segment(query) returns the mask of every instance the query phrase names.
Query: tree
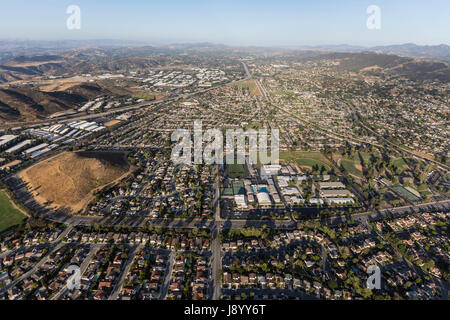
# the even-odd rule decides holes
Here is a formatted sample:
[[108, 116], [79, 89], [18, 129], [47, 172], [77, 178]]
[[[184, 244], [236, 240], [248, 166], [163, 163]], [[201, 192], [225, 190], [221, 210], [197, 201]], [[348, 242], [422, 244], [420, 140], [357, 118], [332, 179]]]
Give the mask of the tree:
[[261, 269], [263, 272], [267, 272], [268, 271], [268, 267], [266, 263], [262, 263], [261, 268]]
[[336, 281], [332, 280], [329, 280], [328, 283], [328, 287], [333, 290], [337, 289], [338, 285]]

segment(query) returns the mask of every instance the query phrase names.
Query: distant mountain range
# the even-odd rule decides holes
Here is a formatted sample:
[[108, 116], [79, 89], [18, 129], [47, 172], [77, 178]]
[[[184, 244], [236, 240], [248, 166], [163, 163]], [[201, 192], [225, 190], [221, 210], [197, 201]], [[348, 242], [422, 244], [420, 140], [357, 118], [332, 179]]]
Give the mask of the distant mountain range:
[[349, 45], [345, 44], [337, 45], [313, 46], [303, 46], [297, 47], [297, 49], [320, 50], [338, 52], [375, 52], [389, 54], [419, 59], [432, 60], [438, 60], [450, 62], [450, 46], [445, 44], [435, 45], [428, 45], [422, 46], [411, 43], [405, 43], [407, 44], [392, 45], [386, 46], [366, 47]]
[[86, 48], [93, 47], [108, 47], [110, 48], [126, 46], [132, 46], [145, 45], [146, 43], [137, 41], [119, 40], [98, 39], [96, 40], [29, 40], [0, 40], [0, 51], [22, 48], [60, 49]]
[[[76, 49], [99, 48], [109, 48], [132, 47], [149, 46], [149, 43], [144, 41], [140, 42], [136, 41], [99, 39], [101, 40], [70, 40], [48, 41], [26, 40], [0, 40], [0, 63], [9, 59], [17, 55], [28, 55], [59, 52], [63, 50]], [[429, 60], [437, 60], [450, 62], [450, 46], [445, 44], [435, 45], [419, 45], [412, 43], [394, 45], [367, 47], [346, 44], [332, 45], [310, 46], [300, 46], [280, 47], [287, 49], [295, 49], [314, 50], [338, 52], [374, 52], [390, 54], [413, 58]], [[246, 48], [242, 46], [230, 46], [214, 43], [204, 42], [202, 43], [178, 43], [154, 46], [160, 48], [185, 50], [194, 49], [217, 49]], [[257, 48], [264, 49], [263, 47], [251, 46], [247, 48]], [[276, 47], [266, 48], [273, 50]]]
[[113, 48], [117, 48], [131, 46], [141, 46], [145, 45], [144, 43], [135, 41], [109, 40], [65, 40], [51, 41], [29, 40], [0, 40], [0, 64], [1, 64], [8, 60], [17, 56], [24, 55], [28, 56], [42, 54], [57, 54], [69, 50], [78, 49]]
[[444, 44], [432, 46], [420, 46], [413, 44], [404, 44], [402, 45], [393, 45], [389, 46], [375, 47], [371, 48], [371, 51], [378, 51], [383, 53], [394, 54], [401, 56], [405, 56], [414, 58], [425, 59], [433, 59], [446, 61], [450, 61], [450, 46]]

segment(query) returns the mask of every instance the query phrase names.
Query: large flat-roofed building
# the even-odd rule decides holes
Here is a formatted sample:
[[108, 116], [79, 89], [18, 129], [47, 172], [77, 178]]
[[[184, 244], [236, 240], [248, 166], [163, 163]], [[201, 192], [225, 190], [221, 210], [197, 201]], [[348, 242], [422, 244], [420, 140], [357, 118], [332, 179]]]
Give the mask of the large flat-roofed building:
[[272, 178], [268, 178], [270, 179], [267, 179], [268, 185], [268, 191], [272, 198], [276, 204], [280, 204], [281, 202], [280, 196], [279, 195], [275, 187], [274, 182]]
[[277, 175], [278, 175], [279, 172], [281, 168], [281, 165], [263, 165], [260, 170], [260, 174], [261, 178], [265, 180]]
[[342, 183], [338, 181], [336, 182], [318, 182], [317, 184], [320, 189], [345, 189], [345, 185]]
[[330, 205], [337, 204], [353, 204], [355, 203], [354, 199], [350, 198], [327, 198], [326, 200]]
[[272, 204], [272, 200], [271, 202], [270, 197], [268, 193], [264, 192], [260, 192], [255, 196], [257, 196], [258, 204], [262, 207], [270, 207]]
[[7, 153], [13, 153], [28, 145], [32, 143], [32, 140], [28, 139], [27, 139], [10, 148], [5, 151]]
[[245, 195], [241, 194], [238, 194], [234, 196], [234, 199], [239, 210], [240, 209], [247, 209], [248, 207], [247, 201], [246, 200]]
[[289, 205], [304, 204], [305, 202], [305, 200], [300, 196], [285, 196], [284, 198], [287, 204]]
[[289, 182], [293, 179], [289, 176], [279, 176], [277, 181], [278, 185], [280, 188], [287, 187], [289, 186]]
[[31, 154], [36, 151], [44, 148], [48, 146], [48, 144], [47, 143], [43, 143], [41, 144], [40, 144], [34, 147], [28, 149], [24, 151], [24, 153], [29, 154]]
[[4, 135], [0, 137], [0, 146], [2, 146], [12, 141], [18, 137], [17, 135]]
[[290, 166], [285, 166], [281, 168], [280, 173], [280, 174], [289, 175], [295, 175], [296, 173], [296, 171]]
[[287, 187], [281, 188], [281, 191], [282, 195], [291, 196], [300, 196], [301, 194], [297, 187], [293, 186], [294, 187]]
[[348, 190], [320, 190], [319, 195], [323, 198], [328, 198], [347, 197], [354, 197], [354, 195]]
[[318, 204], [322, 205], [324, 203], [323, 199], [319, 198], [311, 198], [310, 200], [309, 198], [309, 203], [312, 204]]
[[247, 179], [244, 179], [244, 185], [246, 196], [247, 194], [247, 199], [249, 203], [253, 203], [255, 202], [255, 198], [254, 193], [251, 186], [251, 181]]

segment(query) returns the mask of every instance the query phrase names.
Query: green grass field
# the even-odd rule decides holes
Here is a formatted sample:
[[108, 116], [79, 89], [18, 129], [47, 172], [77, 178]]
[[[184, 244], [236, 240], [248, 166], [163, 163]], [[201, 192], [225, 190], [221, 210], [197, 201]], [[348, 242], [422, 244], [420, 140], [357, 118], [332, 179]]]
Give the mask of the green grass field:
[[330, 169], [330, 165], [328, 160], [324, 156], [324, 155], [319, 152], [305, 152], [287, 151], [283, 151], [279, 153], [280, 161], [281, 162], [286, 164], [290, 163], [295, 162], [300, 166], [305, 166], [312, 167], [318, 164], [319, 168], [323, 165], [328, 172]]
[[27, 217], [14, 207], [4, 192], [0, 190], [0, 233], [15, 225], [21, 224], [22, 220]]
[[357, 153], [351, 155], [353, 156], [347, 156], [347, 155], [343, 158], [345, 159], [353, 161], [357, 164], [361, 164], [361, 158], [363, 159], [364, 163], [369, 163], [371, 158], [372, 154], [363, 152], [359, 152]]
[[341, 162], [342, 167], [350, 174], [354, 175], [361, 178], [363, 177], [363, 173], [355, 167], [355, 164], [360, 164], [359, 160], [358, 162], [346, 159], [342, 159]]
[[312, 159], [321, 161], [322, 162], [328, 162], [321, 152], [317, 152], [297, 151], [280, 151], [279, 156], [280, 156], [280, 160], [284, 160], [289, 161], [296, 160], [302, 158]]
[[250, 94], [255, 95], [260, 95], [259, 89], [257, 87], [255, 82], [251, 80], [249, 81], [241, 82], [234, 84], [235, 87], [247, 89], [249, 90]]
[[432, 195], [432, 192], [430, 192], [426, 184], [422, 184], [424, 185], [420, 185], [417, 190], [418, 190], [418, 192], [424, 196]]
[[325, 163], [318, 160], [311, 159], [305, 158], [299, 158], [301, 159], [297, 159], [297, 164], [300, 166], [305, 166], [312, 167], [316, 165], [318, 165], [320, 169], [323, 165], [325, 168], [325, 170], [329, 171], [330, 169], [330, 167], [326, 164]]
[[358, 152], [349, 157], [350, 156], [345, 156], [345, 157], [341, 159], [341, 163], [344, 168], [348, 173], [358, 177], [363, 178], [363, 172], [356, 167], [361, 165], [362, 167], [361, 159], [361, 157], [365, 165], [369, 164], [371, 159], [372, 155], [371, 153], [362, 152]]
[[[370, 162], [371, 157], [372, 155], [371, 153], [361, 152], [359, 153], [365, 162]], [[359, 155], [357, 155], [357, 156], [359, 160]]]
[[401, 171], [405, 170], [404, 169], [404, 165], [406, 165], [406, 162], [404, 158], [398, 158], [394, 160], [393, 159], [392, 164], [396, 167]]

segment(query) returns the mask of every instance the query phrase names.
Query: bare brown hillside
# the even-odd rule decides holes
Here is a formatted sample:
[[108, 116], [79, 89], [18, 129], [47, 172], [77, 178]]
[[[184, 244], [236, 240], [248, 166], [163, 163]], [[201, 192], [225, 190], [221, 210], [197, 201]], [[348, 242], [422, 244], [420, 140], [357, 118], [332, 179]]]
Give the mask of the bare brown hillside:
[[130, 172], [131, 168], [124, 153], [118, 152], [64, 152], [54, 157], [39, 163], [19, 173], [19, 177], [26, 183], [37, 202], [44, 205], [48, 205], [55, 208], [66, 208], [73, 212], [77, 212], [85, 207], [93, 197], [93, 191], [101, 188], [125, 176]]
[[17, 120], [33, 120], [37, 118], [42, 118], [57, 112], [69, 110], [84, 103], [100, 94], [102, 89], [98, 86], [93, 84], [89, 85], [82, 84], [72, 87], [65, 91], [60, 91], [46, 92], [28, 88], [16, 88], [0, 89], [0, 121]]

